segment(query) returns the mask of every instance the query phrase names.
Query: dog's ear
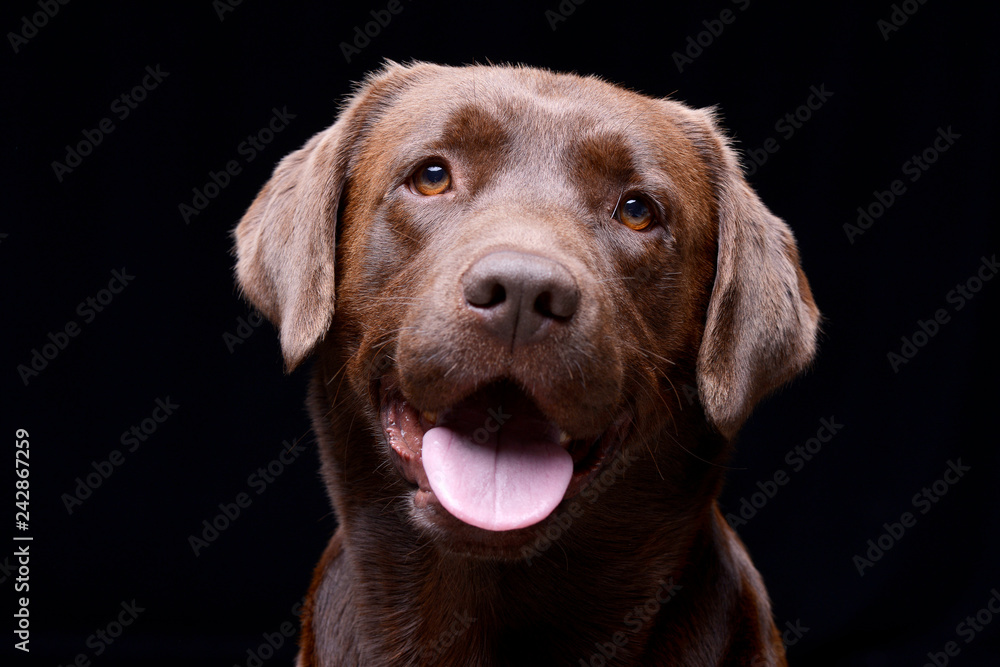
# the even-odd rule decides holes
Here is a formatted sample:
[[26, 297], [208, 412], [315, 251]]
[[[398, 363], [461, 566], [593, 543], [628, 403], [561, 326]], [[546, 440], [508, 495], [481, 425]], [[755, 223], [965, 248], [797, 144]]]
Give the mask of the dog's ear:
[[369, 76], [357, 89], [334, 125], [312, 137], [303, 147], [283, 158], [234, 231], [237, 282], [244, 296], [273, 323], [279, 328], [281, 348], [287, 372], [293, 370], [307, 357], [329, 328], [334, 313], [335, 281], [334, 263], [338, 203], [348, 174], [353, 148], [370, 111], [389, 89], [397, 87], [413, 68], [389, 62], [382, 70]]
[[710, 299], [704, 333], [698, 356], [697, 377], [700, 397], [709, 420], [727, 438], [733, 437], [759, 400], [802, 370], [812, 359], [815, 353], [819, 315], [806, 278], [801, 268], [796, 242], [788, 226], [768, 210], [745, 180], [735, 154], [709, 117], [708, 122], [715, 139], [714, 173], [718, 222], [718, 249], [715, 280]]
[[305, 358], [329, 327], [334, 307], [334, 258], [337, 205], [346, 172], [345, 160], [341, 159], [345, 137], [344, 125], [339, 122], [330, 128], [312, 137], [305, 146], [283, 158], [234, 231], [237, 260], [236, 271], [237, 282], [245, 297], [279, 328], [282, 352], [287, 370], [292, 370]]

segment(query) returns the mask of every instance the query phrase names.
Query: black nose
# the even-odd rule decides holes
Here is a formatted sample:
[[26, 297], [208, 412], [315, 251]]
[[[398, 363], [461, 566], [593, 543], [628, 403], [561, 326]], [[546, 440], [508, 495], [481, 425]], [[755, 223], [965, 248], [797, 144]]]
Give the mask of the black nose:
[[490, 333], [506, 344], [517, 346], [533, 342], [546, 336], [554, 322], [566, 323], [572, 318], [578, 307], [579, 291], [573, 276], [562, 264], [537, 255], [514, 251], [498, 251], [486, 255], [476, 261], [462, 277], [463, 294], [468, 305], [480, 315], [482, 324]]

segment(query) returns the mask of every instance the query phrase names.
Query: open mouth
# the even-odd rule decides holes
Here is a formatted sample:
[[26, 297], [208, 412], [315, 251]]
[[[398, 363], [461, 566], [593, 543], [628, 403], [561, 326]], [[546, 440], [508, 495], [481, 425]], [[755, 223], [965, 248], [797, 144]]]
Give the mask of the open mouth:
[[418, 509], [436, 501], [461, 522], [490, 531], [507, 531], [528, 527], [546, 518], [566, 498], [574, 495], [607, 457], [612, 444], [620, 443], [622, 427], [620, 419], [598, 438], [574, 438], [544, 414], [526, 394], [513, 383], [502, 381], [487, 385], [451, 407], [437, 413], [421, 412], [406, 400], [392, 382], [383, 381], [379, 386], [380, 416], [394, 463], [404, 479], [416, 486], [414, 502]]

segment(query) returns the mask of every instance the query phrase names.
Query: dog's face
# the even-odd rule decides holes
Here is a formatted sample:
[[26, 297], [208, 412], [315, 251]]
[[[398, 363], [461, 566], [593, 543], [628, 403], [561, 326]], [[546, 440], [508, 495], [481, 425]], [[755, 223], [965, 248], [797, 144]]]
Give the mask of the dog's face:
[[[662, 504], [696, 514], [715, 496], [717, 481], [700, 463], [717, 459], [758, 399], [801, 369], [813, 355], [817, 315], [788, 227], [769, 213], [742, 179], [733, 154], [706, 112], [625, 91], [602, 81], [524, 68], [490, 67], [449, 68], [422, 64], [389, 67], [363, 84], [334, 125], [282, 162], [237, 229], [238, 279], [248, 298], [279, 326], [287, 366], [294, 367], [320, 346], [313, 410], [321, 436], [327, 478], [340, 519], [349, 529], [356, 516], [390, 516], [455, 548], [512, 554], [611, 468], [642, 457], [626, 495], [620, 488], [594, 500], [597, 509], [576, 523], [610, 529], [628, 513]], [[690, 452], [681, 433], [703, 434], [700, 451]]]

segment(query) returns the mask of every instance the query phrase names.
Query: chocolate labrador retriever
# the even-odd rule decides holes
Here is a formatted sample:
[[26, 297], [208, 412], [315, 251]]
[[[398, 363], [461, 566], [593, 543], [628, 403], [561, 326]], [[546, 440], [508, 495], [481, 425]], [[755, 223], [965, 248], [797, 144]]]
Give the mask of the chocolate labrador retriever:
[[282, 160], [235, 231], [238, 283], [247, 299], [277, 326], [288, 370], [315, 356], [309, 403], [325, 481], [340, 524], [314, 574], [303, 617], [298, 665], [785, 665], [784, 653], [761, 578], [716, 505], [731, 441], [757, 401], [805, 367], [814, 354], [818, 316], [790, 229], [764, 206], [744, 180], [736, 157], [708, 111], [639, 95], [600, 80], [524, 67], [407, 65], [389, 64], [358, 87], [334, 125]]

